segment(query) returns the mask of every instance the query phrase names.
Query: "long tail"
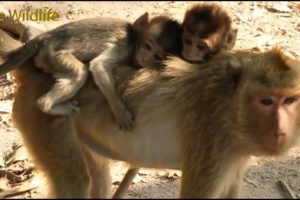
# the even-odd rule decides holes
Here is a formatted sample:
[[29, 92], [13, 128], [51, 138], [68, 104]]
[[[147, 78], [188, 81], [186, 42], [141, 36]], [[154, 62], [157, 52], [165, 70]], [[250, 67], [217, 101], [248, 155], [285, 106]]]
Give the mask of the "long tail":
[[23, 46], [17, 49], [12, 51], [9, 55], [9, 59], [4, 63], [0, 66], [0, 75], [2, 75], [20, 66], [28, 60], [37, 53], [40, 48], [42, 43], [39, 37], [36, 38], [32, 40], [31, 40]]

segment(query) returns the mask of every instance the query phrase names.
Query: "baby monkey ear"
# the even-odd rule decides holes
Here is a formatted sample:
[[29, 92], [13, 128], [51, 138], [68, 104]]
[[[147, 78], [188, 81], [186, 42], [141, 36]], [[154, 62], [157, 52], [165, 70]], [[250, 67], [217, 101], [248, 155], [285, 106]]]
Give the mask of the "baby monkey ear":
[[148, 24], [149, 20], [149, 16], [148, 12], [146, 12], [136, 20], [135, 21], [133, 24], [133, 27], [134, 29], [139, 31], [140, 30], [141, 30]]
[[227, 33], [224, 44], [224, 49], [227, 49], [228, 50], [233, 48], [235, 44], [237, 36], [238, 29], [229, 29], [231, 30]]

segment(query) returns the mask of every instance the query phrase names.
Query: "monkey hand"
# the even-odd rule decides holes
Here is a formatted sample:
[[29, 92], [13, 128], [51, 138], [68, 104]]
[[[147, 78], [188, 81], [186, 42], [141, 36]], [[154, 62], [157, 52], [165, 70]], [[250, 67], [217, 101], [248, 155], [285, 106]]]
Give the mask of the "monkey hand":
[[48, 114], [54, 115], [71, 116], [77, 115], [80, 111], [79, 107], [78, 106], [78, 102], [74, 101], [70, 101], [61, 103], [59, 104], [53, 105], [53, 101], [50, 98], [46, 97], [41, 97], [38, 101], [38, 106], [40, 109], [42, 111]]
[[117, 113], [116, 116], [116, 120], [118, 125], [121, 130], [127, 131], [131, 131], [133, 127], [134, 120], [134, 116], [130, 110], [124, 105], [123, 107], [119, 108]]

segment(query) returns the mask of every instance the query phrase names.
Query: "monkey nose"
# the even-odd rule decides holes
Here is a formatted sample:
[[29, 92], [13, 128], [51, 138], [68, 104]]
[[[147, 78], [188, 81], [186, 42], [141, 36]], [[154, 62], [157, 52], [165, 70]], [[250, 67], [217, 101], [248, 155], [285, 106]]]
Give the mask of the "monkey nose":
[[284, 147], [287, 142], [287, 138], [288, 140], [286, 132], [280, 131], [275, 131], [274, 133], [273, 131], [273, 136], [271, 140], [272, 142], [271, 141], [272, 146], [278, 150]]
[[189, 57], [188, 53], [185, 51], [184, 52], [183, 50], [182, 55], [185, 59], [188, 59]]
[[278, 137], [282, 136], [286, 136], [286, 133], [281, 131], [277, 131], [273, 134]]
[[137, 60], [135, 56], [132, 60], [134, 66], [138, 67], [139, 69], [141, 67], [140, 62], [139, 63], [138, 58]]

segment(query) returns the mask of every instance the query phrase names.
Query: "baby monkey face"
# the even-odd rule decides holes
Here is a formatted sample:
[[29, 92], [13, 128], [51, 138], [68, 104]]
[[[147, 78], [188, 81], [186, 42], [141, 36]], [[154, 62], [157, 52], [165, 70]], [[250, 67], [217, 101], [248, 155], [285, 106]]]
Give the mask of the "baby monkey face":
[[150, 36], [145, 38], [136, 45], [136, 52], [133, 60], [134, 64], [140, 67], [151, 67], [155, 66], [156, 63], [161, 61], [165, 59], [166, 58], [166, 54], [158, 43], [155, 39], [154, 37], [150, 37]]
[[203, 38], [201, 37], [201, 33], [189, 31], [187, 27], [185, 27], [182, 36], [182, 55], [185, 60], [192, 62], [202, 62], [206, 60], [211, 52], [210, 45], [210, 38]]

